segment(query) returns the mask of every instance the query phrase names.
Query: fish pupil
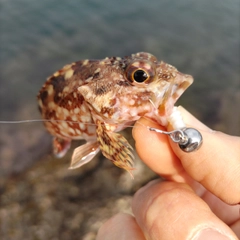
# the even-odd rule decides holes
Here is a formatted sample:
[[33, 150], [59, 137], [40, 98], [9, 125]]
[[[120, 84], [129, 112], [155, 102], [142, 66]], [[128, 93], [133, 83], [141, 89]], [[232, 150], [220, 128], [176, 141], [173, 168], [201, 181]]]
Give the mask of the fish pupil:
[[141, 70], [137, 70], [135, 71], [133, 76], [135, 81], [141, 83], [145, 81], [147, 78], [148, 80], [148, 75], [145, 71]]

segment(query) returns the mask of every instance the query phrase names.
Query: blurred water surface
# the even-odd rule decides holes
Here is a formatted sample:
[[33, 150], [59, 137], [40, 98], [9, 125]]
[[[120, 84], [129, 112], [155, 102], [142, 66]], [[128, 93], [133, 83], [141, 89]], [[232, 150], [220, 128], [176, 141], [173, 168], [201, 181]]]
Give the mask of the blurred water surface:
[[[159, 1], [109, 1], [62, 1], [51, 0], [35, 1], [24, 0], [12, 1], [2, 1], [0, 18], [1, 24], [1, 44], [0, 48], [1, 82], [0, 100], [1, 104], [1, 116], [5, 119], [19, 118], [16, 113], [27, 106], [30, 100], [33, 104], [36, 94], [46, 78], [48, 76], [65, 64], [74, 61], [87, 58], [102, 58], [106, 56], [123, 56], [139, 51], [147, 51], [153, 53], [159, 58], [177, 67], [182, 71], [194, 75], [195, 83], [186, 94], [187, 104], [194, 112], [205, 117], [207, 121], [212, 122], [207, 113], [211, 111], [218, 114], [216, 102], [228, 90], [239, 88], [239, 9], [237, 0], [223, 1], [192, 1], [188, 0], [182, 1], [171, 0]], [[32, 117], [37, 117], [38, 113], [33, 112]]]
[[[212, 128], [236, 135], [240, 134], [240, 112], [239, 108], [240, 98], [240, 51], [239, 47], [240, 39], [240, 13], [238, 0], [203, 0], [199, 1], [181, 0], [153, 0], [149, 1], [137, 0], [128, 1], [92, 0], [77, 1], [47, 0], [36, 1], [28, 0], [0, 0], [0, 120], [36, 119], [40, 117], [37, 109], [36, 94], [48, 76], [64, 65], [80, 59], [92, 58], [96, 59], [108, 56], [123, 56], [140, 51], [146, 51], [155, 55], [160, 59], [177, 67], [180, 71], [194, 76], [195, 81], [179, 102]], [[50, 138], [44, 130], [41, 123], [31, 123], [14, 125], [0, 125], [0, 152], [0, 182], [7, 193], [9, 186], [4, 183], [12, 173], [21, 173], [38, 160], [43, 158], [50, 150]], [[67, 236], [74, 239], [89, 231], [89, 224], [77, 231], [70, 229]], [[47, 239], [60, 239], [55, 232], [61, 232], [61, 221], [54, 231], [46, 230], [42, 236], [53, 236]], [[28, 236], [22, 232], [19, 236], [31, 239], [33, 233], [29, 229]], [[62, 214], [62, 221], [70, 217]], [[27, 220], [24, 226], [32, 225]], [[5, 202], [5, 206], [10, 206], [11, 202]], [[65, 159], [66, 169], [69, 159]]]

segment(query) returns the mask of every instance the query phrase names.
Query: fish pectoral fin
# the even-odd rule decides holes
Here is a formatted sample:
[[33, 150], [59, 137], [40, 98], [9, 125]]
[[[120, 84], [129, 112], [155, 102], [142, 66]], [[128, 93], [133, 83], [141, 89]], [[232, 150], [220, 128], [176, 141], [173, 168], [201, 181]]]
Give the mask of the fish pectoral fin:
[[71, 140], [69, 139], [70, 140], [63, 139], [56, 137], [54, 137], [53, 140], [53, 152], [56, 157], [59, 158], [63, 157], [69, 149], [71, 145]]
[[134, 170], [133, 165], [134, 156], [132, 152], [133, 148], [132, 147], [128, 142], [121, 134], [107, 130], [106, 126], [104, 123], [98, 122], [96, 131], [97, 135], [97, 139], [99, 144], [99, 146], [104, 156], [113, 162], [117, 167], [122, 168], [128, 171], [133, 178], [131, 171]]
[[71, 163], [69, 169], [74, 169], [80, 167], [85, 164], [92, 160], [94, 157], [99, 151], [99, 146], [98, 142], [94, 141], [95, 142], [91, 141], [92, 142], [87, 142], [87, 143], [76, 148], [75, 149], [72, 156]]

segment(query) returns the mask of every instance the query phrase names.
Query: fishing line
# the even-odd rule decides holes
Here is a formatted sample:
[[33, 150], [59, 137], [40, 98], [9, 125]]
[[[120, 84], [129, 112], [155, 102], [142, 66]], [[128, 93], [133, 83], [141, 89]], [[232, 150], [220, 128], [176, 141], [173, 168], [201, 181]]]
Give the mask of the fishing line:
[[0, 124], [17, 124], [26, 123], [41, 122], [60, 122], [75, 123], [82, 123], [88, 125], [93, 125], [97, 126], [96, 125], [95, 123], [86, 123], [77, 121], [65, 120], [58, 120], [42, 119], [35, 119], [31, 120], [25, 119], [27, 120], [18, 120], [14, 121], [10, 120], [0, 121]]
[[[164, 131], [157, 128], [151, 127], [150, 127], [139, 122], [138, 123], [138, 124], [145, 127], [150, 131], [156, 132], [157, 133], [164, 134], [169, 136], [173, 142], [177, 143], [182, 151], [187, 152], [192, 152], [197, 150], [201, 147], [203, 139], [201, 134], [197, 129], [193, 128], [186, 128], [178, 129], [171, 131]], [[23, 123], [44, 122], [58, 122], [77, 123], [81, 124], [80, 123], [92, 126], [96, 126], [96, 124], [94, 123], [87, 123], [76, 121], [66, 120], [62, 120], [38, 119], [34, 119], [32, 120], [28, 120], [6, 121], [0, 121], [0, 124], [19, 124]], [[130, 128], [137, 127], [136, 125], [132, 126], [123, 124], [123, 129], [126, 128]], [[144, 117], [153, 123], [157, 123], [151, 119]], [[112, 123], [115, 124], [117, 123]]]
[[[23, 120], [0, 120], [0, 124], [21, 124], [26, 123], [43, 122], [59, 122], [59, 123], [63, 122], [72, 123], [76, 123], [88, 125], [97, 126], [97, 124], [93, 123], [88, 123], [77, 121], [70, 120], [66, 120], [48, 119], [27, 119]], [[124, 124], [126, 128], [133, 127], [131, 128], [135, 127], [131, 125], [126, 125]], [[148, 118], [144, 117], [142, 117], [147, 119], [153, 123], [157, 123], [152, 120]], [[143, 126], [147, 127], [147, 126], [141, 123], [138, 124], [141, 124]], [[112, 124], [116, 124], [117, 125], [116, 123], [112, 123]], [[123, 124], [118, 124], [121, 125]]]

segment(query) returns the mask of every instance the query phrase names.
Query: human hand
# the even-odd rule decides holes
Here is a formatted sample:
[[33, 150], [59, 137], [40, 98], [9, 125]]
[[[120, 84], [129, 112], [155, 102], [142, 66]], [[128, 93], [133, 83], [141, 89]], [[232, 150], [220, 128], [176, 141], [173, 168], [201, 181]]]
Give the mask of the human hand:
[[136, 149], [141, 159], [154, 171], [166, 179], [166, 181], [154, 180], [139, 190], [135, 195], [132, 202], [132, 208], [134, 216], [122, 213], [115, 216], [106, 222], [101, 228], [98, 233], [97, 240], [109, 240], [132, 239], [140, 240], [149, 239], [153, 240], [172, 239], [237, 239], [236, 234], [240, 239], [240, 138], [231, 136], [218, 132], [214, 132], [200, 122], [185, 110], [180, 108], [184, 121], [188, 127], [192, 127], [198, 129], [201, 133], [203, 137], [203, 144], [198, 151], [190, 153], [186, 153], [180, 150], [178, 146], [167, 139], [165, 135], [150, 131], [145, 127], [147, 126], [165, 130], [160, 126], [150, 120], [142, 118], [136, 124], [137, 127], [133, 129], [133, 135], [136, 142]]

